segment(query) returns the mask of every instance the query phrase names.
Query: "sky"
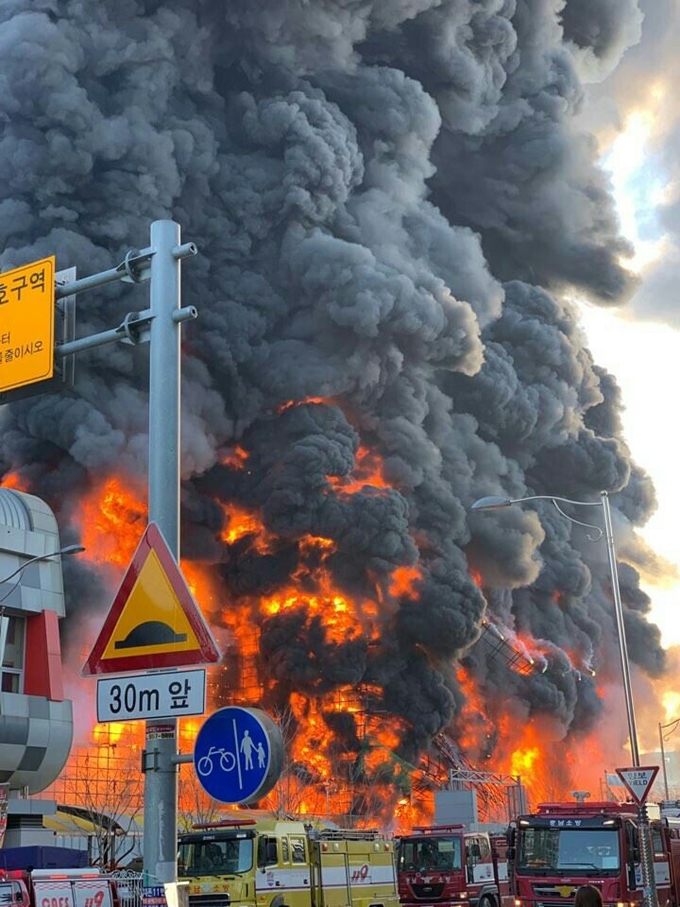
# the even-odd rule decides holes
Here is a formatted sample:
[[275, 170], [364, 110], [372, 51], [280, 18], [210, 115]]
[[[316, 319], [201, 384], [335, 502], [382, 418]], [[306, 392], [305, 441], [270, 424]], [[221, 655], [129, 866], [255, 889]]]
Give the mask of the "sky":
[[[668, 418], [660, 407], [654, 405], [662, 387], [680, 387], [680, 339], [675, 331], [658, 324], [632, 322], [611, 311], [589, 307], [584, 309], [583, 320], [593, 353], [598, 361], [615, 374], [621, 387], [625, 404], [624, 422], [626, 435], [634, 457], [653, 477], [659, 502], [657, 511], [644, 528], [642, 534], [653, 548], [680, 568], [680, 535], [677, 524], [680, 511], [680, 483], [677, 478], [677, 452], [680, 439], [680, 427], [676, 418]], [[676, 611], [680, 586], [675, 582], [670, 588], [646, 587], [653, 601], [653, 618], [662, 629], [664, 645], [680, 645], [680, 624]], [[644, 369], [639, 367], [639, 350], [641, 346], [645, 351]]]
[[[629, 265], [640, 277], [640, 287], [628, 304], [613, 309], [581, 304], [582, 319], [595, 360], [617, 376], [624, 402], [624, 430], [634, 459], [653, 476], [659, 507], [641, 533], [653, 548], [680, 569], [680, 481], [677, 474], [677, 453], [680, 440], [679, 421], [668, 399], [680, 385], [680, 340], [676, 301], [678, 248], [674, 217], [677, 206], [678, 174], [671, 152], [679, 125], [672, 95], [675, 65], [665, 52], [669, 34], [678, 37], [678, 2], [646, 4], [640, 44], [629, 50], [614, 76], [593, 90], [587, 111], [600, 138], [603, 165], [610, 175], [622, 230], [635, 248]], [[676, 615], [680, 584], [672, 581], [667, 588], [646, 588], [653, 601], [652, 616], [661, 629], [665, 646], [680, 644], [680, 622]], [[606, 102], [615, 99], [615, 109]]]

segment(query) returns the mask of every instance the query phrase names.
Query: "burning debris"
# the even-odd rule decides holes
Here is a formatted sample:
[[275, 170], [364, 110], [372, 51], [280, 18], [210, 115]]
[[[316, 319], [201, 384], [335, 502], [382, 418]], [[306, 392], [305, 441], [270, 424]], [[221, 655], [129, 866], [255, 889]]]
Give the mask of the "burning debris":
[[[59, 267], [77, 265], [80, 275], [106, 268], [147, 237], [149, 221], [171, 216], [202, 252], [184, 281], [184, 303], [198, 306], [200, 319], [184, 332], [182, 565], [206, 614], [237, 655], [216, 674], [214, 699], [261, 705], [285, 724], [292, 769], [285, 780], [300, 811], [387, 815], [418, 783], [419, 761], [445, 729], [470, 761], [532, 778], [548, 764], [551, 745], [593, 734], [604, 703], [592, 675], [572, 665], [596, 666], [598, 679], [618, 676], [606, 554], [548, 507], [471, 517], [468, 506], [482, 494], [555, 494], [591, 499], [602, 489], [612, 491], [618, 530], [643, 522], [655, 504], [650, 482], [630, 457], [621, 432], [616, 381], [592, 362], [564, 288], [607, 303], [623, 298], [631, 287], [611, 201], [590, 140], [573, 126], [586, 59], [610, 66], [636, 34], [637, 4], [543, 0], [359, 0], [355, 3], [119, 0], [18, 0], [2, 9], [5, 71], [2, 203], [3, 268], [56, 252]], [[78, 358], [76, 391], [17, 402], [1, 410], [0, 471], [50, 501], [68, 541], [84, 538], [90, 563], [66, 564], [71, 659], [81, 660], [83, 615], [100, 610], [143, 529], [147, 435], [145, 349], [104, 348]], [[622, 574], [632, 659], [653, 676], [665, 668], [658, 630], [647, 621], [648, 604], [632, 568]], [[108, 327], [137, 305], [128, 288], [112, 286], [78, 303], [81, 334]], [[512, 631], [527, 653], [518, 663], [477, 644], [487, 620]], [[570, 784], [564, 758], [559, 783]]]

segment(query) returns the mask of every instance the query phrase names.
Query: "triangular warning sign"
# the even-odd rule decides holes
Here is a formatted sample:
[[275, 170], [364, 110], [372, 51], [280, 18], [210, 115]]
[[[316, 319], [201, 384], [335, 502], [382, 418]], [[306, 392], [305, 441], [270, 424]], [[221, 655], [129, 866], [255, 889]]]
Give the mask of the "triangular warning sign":
[[141, 539], [90, 655], [83, 669], [83, 674], [101, 674], [175, 667], [218, 661], [219, 653], [213, 638], [187, 585], [178, 565], [157, 525], [150, 523]]
[[657, 774], [659, 770], [658, 766], [642, 766], [633, 768], [617, 768], [615, 771], [635, 801], [640, 805], [645, 801], [652, 787]]

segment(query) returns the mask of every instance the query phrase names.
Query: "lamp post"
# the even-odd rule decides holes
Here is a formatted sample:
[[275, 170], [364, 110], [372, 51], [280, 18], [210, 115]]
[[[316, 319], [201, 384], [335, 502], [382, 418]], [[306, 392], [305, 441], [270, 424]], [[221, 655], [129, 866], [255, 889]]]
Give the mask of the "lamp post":
[[[18, 576], [31, 564], [58, 556], [76, 554], [86, 550], [82, 545], [67, 545], [56, 551], [32, 557], [27, 560], [12, 572], [0, 580], [1, 585]], [[0, 599], [0, 673], [1, 673], [5, 655], [6, 641], [10, 618], [6, 614], [6, 610], [3, 604], [21, 582], [17, 579], [4, 594]]]
[[[659, 732], [660, 750], [663, 774], [664, 792], [665, 801], [669, 799], [669, 795], [668, 780], [664, 744], [664, 740], [674, 732], [680, 723], [680, 719], [677, 719], [669, 723], [665, 724], [658, 723]], [[665, 737], [663, 732], [670, 728], [668, 735]]]
[[[11, 573], [0, 580], [0, 586], [22, 573], [26, 568], [32, 564], [40, 561], [47, 560], [53, 557], [75, 554], [85, 551], [85, 547], [73, 544], [65, 546], [56, 551], [32, 557], [27, 560]], [[15, 583], [11, 587], [0, 600], [0, 605], [10, 595], [19, 583]]]
[[[595, 542], [605, 538], [611, 578], [614, 611], [616, 622], [631, 755], [634, 768], [640, 767], [640, 760], [625, 630], [613, 533], [609, 497], [607, 491], [601, 491], [599, 502], [576, 501], [562, 497], [549, 495], [533, 495], [515, 499], [499, 496], [486, 496], [472, 504], [471, 510], [476, 511], [498, 510], [516, 504], [538, 500], [550, 501], [560, 514], [569, 521], [594, 531], [596, 535], [588, 534], [588, 540]], [[646, 806], [643, 802], [639, 807], [640, 832], [642, 843], [642, 875], [644, 901], [647, 907], [659, 907], [653, 871], [653, 859]], [[600, 507], [603, 513], [604, 529], [576, 519], [562, 509], [561, 504], [580, 507]]]

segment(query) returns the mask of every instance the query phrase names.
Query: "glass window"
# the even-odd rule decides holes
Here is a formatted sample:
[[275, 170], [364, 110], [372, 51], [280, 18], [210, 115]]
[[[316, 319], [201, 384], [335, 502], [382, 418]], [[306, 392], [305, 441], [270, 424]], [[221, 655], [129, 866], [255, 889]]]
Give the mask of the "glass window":
[[432, 836], [425, 839], [403, 839], [398, 846], [398, 865], [400, 870], [416, 870], [420, 871], [433, 868], [452, 871], [462, 869], [461, 854], [461, 840], [459, 836], [441, 838]]
[[7, 623], [6, 635], [2, 662], [2, 666], [19, 670], [23, 669], [24, 665], [24, 647], [25, 625], [25, 617], [10, 615], [6, 617]]
[[293, 863], [305, 863], [305, 852], [304, 839], [296, 837], [290, 837], [290, 843]]
[[525, 870], [549, 868], [565, 870], [572, 869], [595, 870], [617, 870], [620, 864], [618, 834], [615, 829], [562, 828], [525, 828], [520, 833], [517, 860], [517, 867]]
[[21, 676], [18, 672], [14, 672], [3, 669], [0, 681], [0, 689], [2, 692], [15, 693], [19, 693]]
[[651, 830], [652, 846], [653, 854], [656, 856], [664, 856], [664, 848], [662, 840], [661, 829], [659, 825], [652, 825]]
[[277, 839], [273, 837], [260, 836], [258, 843], [258, 866], [262, 867], [278, 863], [277, 844]]
[[289, 853], [288, 840], [284, 836], [281, 840], [282, 854], [282, 862], [288, 863], [290, 858]]
[[180, 843], [178, 862], [178, 874], [186, 877], [212, 875], [233, 875], [249, 871], [252, 867], [253, 859], [253, 839], [249, 837], [237, 839], [215, 839], [206, 841], [184, 842]]
[[16, 615], [0, 616], [0, 654], [1, 658], [0, 677], [0, 688], [1, 692], [17, 693], [21, 692], [24, 662], [25, 617]]

